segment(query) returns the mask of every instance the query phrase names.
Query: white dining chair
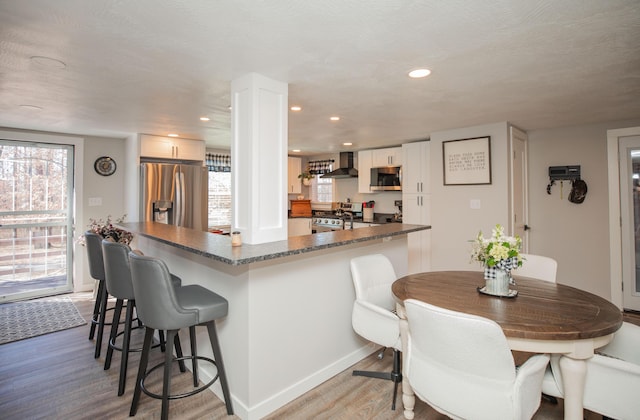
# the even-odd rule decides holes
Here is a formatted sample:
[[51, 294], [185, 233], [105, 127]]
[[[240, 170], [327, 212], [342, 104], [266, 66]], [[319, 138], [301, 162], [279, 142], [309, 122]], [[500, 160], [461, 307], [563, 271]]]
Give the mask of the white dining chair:
[[522, 267], [512, 270], [512, 275], [537, 279], [556, 283], [557, 261], [549, 257], [531, 254], [521, 254], [523, 261]]
[[517, 369], [505, 336], [500, 326], [490, 319], [437, 307], [418, 300], [409, 299], [404, 302], [409, 327], [408, 346], [405, 350], [405, 373], [416, 396], [427, 403], [437, 411], [452, 418], [461, 419], [530, 419], [540, 406], [542, 381], [549, 358], [547, 354], [533, 356]]
[[[612, 341], [607, 345], [597, 350], [595, 355], [587, 361], [587, 369], [583, 401], [584, 408], [602, 415], [606, 418], [614, 418], [619, 420], [640, 418], [640, 326], [624, 322], [621, 328], [615, 333]], [[545, 373], [542, 390], [545, 394], [560, 398], [564, 398], [562, 377], [559, 365], [560, 357], [553, 357], [550, 364]]]
[[363, 376], [394, 381], [392, 405], [392, 410], [395, 410], [398, 384], [402, 382], [401, 365], [401, 353], [400, 320], [395, 311], [395, 302], [391, 288], [392, 284], [397, 278], [393, 266], [386, 256], [379, 254], [356, 257], [349, 262], [356, 296], [352, 312], [352, 325], [355, 332], [364, 338], [381, 346], [393, 349], [394, 355], [392, 372], [353, 371], [353, 376]]

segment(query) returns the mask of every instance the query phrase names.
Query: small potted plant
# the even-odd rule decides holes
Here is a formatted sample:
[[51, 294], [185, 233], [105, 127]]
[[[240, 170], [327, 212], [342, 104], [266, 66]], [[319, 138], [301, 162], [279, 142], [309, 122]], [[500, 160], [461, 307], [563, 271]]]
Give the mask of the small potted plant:
[[[115, 242], [122, 243], [129, 246], [133, 238], [133, 234], [130, 232], [114, 226], [113, 223], [122, 223], [126, 217], [126, 214], [112, 222], [111, 215], [107, 216], [106, 220], [89, 218], [90, 223], [87, 230], [97, 234], [105, 239], [109, 238]], [[80, 244], [84, 245], [84, 232], [78, 239]]]
[[311, 184], [311, 180], [313, 179], [314, 175], [307, 171], [305, 171], [298, 175], [298, 179], [299, 177], [302, 181], [303, 185], [308, 186]]

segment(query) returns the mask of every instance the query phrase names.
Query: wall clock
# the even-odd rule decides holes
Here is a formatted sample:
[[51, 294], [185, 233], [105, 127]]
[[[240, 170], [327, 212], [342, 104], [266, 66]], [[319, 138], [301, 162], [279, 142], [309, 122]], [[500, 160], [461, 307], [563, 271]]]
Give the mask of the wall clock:
[[117, 165], [113, 158], [106, 156], [104, 156], [97, 159], [94, 164], [94, 168], [97, 173], [103, 176], [109, 176], [115, 173]]

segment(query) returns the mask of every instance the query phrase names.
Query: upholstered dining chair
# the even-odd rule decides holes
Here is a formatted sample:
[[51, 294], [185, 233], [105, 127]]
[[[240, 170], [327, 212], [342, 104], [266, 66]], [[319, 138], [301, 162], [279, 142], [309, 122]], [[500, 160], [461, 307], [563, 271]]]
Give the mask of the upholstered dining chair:
[[356, 333], [368, 340], [381, 346], [393, 349], [394, 358], [392, 372], [353, 371], [353, 376], [362, 376], [390, 380], [394, 383], [392, 410], [395, 410], [398, 385], [402, 381], [401, 364], [401, 354], [400, 321], [395, 311], [395, 302], [391, 288], [392, 284], [397, 278], [393, 266], [386, 256], [379, 254], [372, 254], [351, 259], [350, 266], [356, 296], [352, 312], [352, 326]]
[[540, 406], [542, 381], [549, 359], [549, 355], [535, 355], [517, 369], [505, 336], [500, 326], [494, 321], [478, 316], [452, 311], [412, 299], [404, 301], [409, 330], [407, 347], [404, 352], [405, 373], [415, 395], [441, 413], [453, 418], [478, 419], [530, 419]]
[[557, 261], [549, 257], [531, 254], [521, 254], [524, 261], [522, 266], [512, 271], [512, 275], [532, 278], [556, 283]]
[[[621, 328], [615, 333], [612, 342], [597, 350], [595, 355], [587, 361], [587, 370], [583, 400], [584, 408], [602, 415], [606, 418], [614, 418], [619, 420], [630, 419], [637, 419], [640, 415], [640, 326], [624, 322]], [[559, 398], [563, 398], [562, 377], [559, 365], [560, 358], [552, 357], [551, 362], [545, 373], [542, 389], [545, 394]]]

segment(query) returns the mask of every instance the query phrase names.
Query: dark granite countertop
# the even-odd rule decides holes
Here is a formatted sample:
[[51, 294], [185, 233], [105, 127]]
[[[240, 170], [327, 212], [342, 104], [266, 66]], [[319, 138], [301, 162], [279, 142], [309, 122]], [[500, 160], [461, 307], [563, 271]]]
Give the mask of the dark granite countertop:
[[287, 240], [254, 245], [245, 243], [238, 247], [231, 247], [231, 240], [229, 236], [217, 234], [153, 222], [141, 222], [137, 223], [120, 223], [119, 226], [141, 236], [231, 265], [240, 265], [310, 252], [388, 237], [402, 235], [432, 228], [430, 226], [395, 223], [390, 223], [379, 226], [349, 230], [343, 230], [291, 237]]

